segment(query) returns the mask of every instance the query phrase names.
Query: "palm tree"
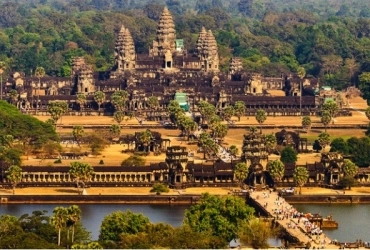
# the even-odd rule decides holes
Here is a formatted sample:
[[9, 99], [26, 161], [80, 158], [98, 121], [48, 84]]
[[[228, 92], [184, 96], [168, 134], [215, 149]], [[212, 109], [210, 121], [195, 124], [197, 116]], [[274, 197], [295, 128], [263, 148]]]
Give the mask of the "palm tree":
[[120, 125], [122, 121], [123, 121], [125, 116], [123, 112], [124, 111], [116, 111], [113, 116], [115, 121]]
[[323, 150], [325, 150], [325, 147], [330, 144], [330, 135], [325, 132], [321, 133], [320, 133], [318, 137], [318, 141]]
[[15, 188], [18, 183], [22, 180], [22, 171], [21, 167], [20, 167], [16, 165], [11, 165], [6, 171], [6, 175], [5, 175], [7, 180], [12, 184], [13, 190], [13, 196], [15, 193]]
[[284, 176], [285, 168], [285, 167], [284, 163], [279, 160], [274, 160], [268, 162], [266, 167], [270, 175], [274, 180], [274, 185], [275, 187], [277, 183], [281, 181]]
[[322, 111], [321, 114], [321, 124], [322, 122], [325, 127], [325, 134], [327, 131], [327, 126], [330, 122], [332, 118], [331, 117], [329, 112], [327, 111]]
[[197, 124], [192, 118], [184, 116], [181, 116], [182, 119], [179, 119], [180, 127], [183, 128], [184, 131], [187, 136], [187, 140], [189, 140], [190, 136], [191, 133], [197, 130], [198, 126]]
[[[81, 210], [77, 205], [73, 205], [67, 208], [67, 225], [68, 227], [72, 227], [72, 236], [71, 241], [73, 244], [74, 240], [75, 228], [75, 224], [81, 220]], [[68, 232], [68, 236], [69, 238], [69, 234]]]
[[105, 93], [101, 91], [96, 91], [94, 94], [94, 100], [98, 105], [98, 112], [100, 116], [100, 108], [102, 103], [105, 102]]
[[149, 145], [153, 138], [151, 131], [149, 129], [145, 129], [147, 130], [141, 132], [139, 138], [140, 142], [142, 143], [145, 148], [146, 146], [146, 151], [149, 152]]
[[238, 117], [238, 121], [240, 121], [241, 116], [244, 115], [245, 115], [246, 109], [245, 103], [242, 101], [236, 101], [234, 104], [234, 115]]
[[201, 115], [202, 119], [202, 124], [203, 124], [208, 121], [216, 114], [216, 110], [215, 106], [206, 101], [200, 101], [198, 104], [198, 109]]
[[214, 129], [214, 138], [218, 138], [222, 141], [225, 136], [227, 135], [228, 131], [228, 126], [225, 124], [218, 123]]
[[309, 130], [311, 126], [312, 122], [311, 123], [311, 118], [308, 116], [304, 116], [302, 119], [302, 127], [307, 130]]
[[240, 187], [242, 187], [243, 181], [247, 178], [249, 170], [247, 164], [243, 162], [240, 162], [236, 164], [234, 170], [234, 175], [237, 180], [238, 180]]
[[304, 167], [297, 167], [294, 169], [293, 178], [295, 182], [300, 188], [299, 194], [302, 194], [301, 189], [304, 184], [308, 182], [307, 181], [309, 176], [308, 170]]
[[90, 164], [78, 162], [71, 162], [70, 165], [69, 173], [74, 179], [76, 183], [79, 193], [84, 193], [82, 192], [84, 191], [80, 192], [80, 184], [82, 184], [83, 191], [85, 188], [85, 184], [90, 180], [94, 173], [93, 167]]
[[322, 104], [321, 111], [322, 112], [326, 111], [327, 112], [328, 112], [331, 119], [330, 120], [331, 122], [334, 117], [335, 117], [339, 110], [339, 108], [336, 102], [332, 100], [330, 100]]
[[121, 131], [121, 127], [120, 126], [116, 124], [112, 124], [109, 131], [113, 138], [120, 136]]
[[55, 126], [57, 126], [57, 122], [62, 116], [64, 114], [68, 111], [68, 104], [64, 101], [50, 101], [48, 104], [48, 112], [50, 113], [51, 117], [54, 121], [55, 122]]
[[43, 78], [45, 74], [45, 71], [43, 67], [37, 67], [35, 71], [35, 75], [39, 80], [38, 89], [38, 93], [37, 97], [38, 96], [36, 108], [36, 115], [38, 114], [39, 102], [39, 97], [41, 85], [41, 78]]
[[221, 114], [222, 119], [227, 120], [225, 121], [229, 121], [232, 117], [234, 115], [235, 111], [233, 106], [229, 106], [225, 107], [222, 111]]
[[4, 61], [0, 61], [0, 100], [4, 99], [3, 98], [3, 74], [6, 69], [6, 63]]
[[119, 91], [114, 92], [111, 97], [111, 102], [114, 106], [116, 110], [123, 111], [124, 111], [126, 106], [126, 102], [128, 98], [128, 94], [127, 91], [123, 90], [119, 90]]
[[[160, 106], [159, 102], [158, 97], [154, 96], [150, 96], [147, 101], [147, 103], [151, 111], [152, 112], [154, 112], [157, 108], [158, 110], [159, 104]], [[153, 114], [150, 115], [153, 116]]]
[[81, 147], [80, 143], [80, 139], [81, 139], [84, 133], [84, 129], [83, 126], [79, 125], [75, 125], [74, 127], [73, 125], [73, 129], [72, 134], [75, 139], [77, 142], [79, 147]]
[[[342, 167], [344, 174], [347, 178], [354, 178], [358, 172], [358, 168], [355, 163], [348, 159], [344, 159]], [[349, 189], [351, 189], [351, 186], [349, 186]]]
[[270, 153], [275, 149], [277, 144], [277, 140], [274, 134], [269, 134], [265, 135], [265, 141], [266, 147], [269, 153]]
[[170, 114], [171, 120], [177, 124], [178, 118], [183, 115], [185, 114], [185, 113], [184, 109], [181, 108], [179, 104], [176, 100], [171, 100], [168, 105], [167, 108], [167, 112]]
[[213, 132], [215, 135], [214, 131], [215, 133], [215, 128], [221, 123], [221, 119], [218, 115], [214, 114], [211, 118], [210, 116], [209, 123], [209, 127]]
[[55, 207], [53, 211], [53, 215], [54, 216], [50, 217], [50, 222], [58, 231], [58, 246], [62, 245], [61, 244], [61, 231], [66, 224], [67, 218], [67, 209], [63, 207]]
[[236, 145], [232, 145], [229, 147], [229, 151], [232, 156], [236, 157], [238, 155], [239, 151], [238, 147]]
[[19, 96], [18, 91], [14, 89], [12, 89], [9, 91], [9, 95], [11, 99], [12, 103], [12, 104], [16, 104], [17, 101]]
[[204, 160], [206, 157], [205, 158], [206, 153], [210, 155], [212, 154], [210, 153], [216, 153], [217, 155], [219, 147], [215, 142], [210, 136], [208, 133], [202, 132], [204, 133], [201, 133], [198, 139], [199, 145], [203, 148], [204, 154]]
[[83, 114], [83, 110], [84, 106], [85, 105], [87, 101], [86, 96], [84, 93], [78, 93], [76, 97], [77, 98], [76, 101], [79, 105], [80, 109], [80, 113], [81, 115]]
[[257, 121], [260, 125], [260, 133], [262, 133], [262, 125], [265, 121], [267, 119], [267, 115], [265, 111], [263, 109], [259, 109], [259, 111], [258, 109], [255, 117]]

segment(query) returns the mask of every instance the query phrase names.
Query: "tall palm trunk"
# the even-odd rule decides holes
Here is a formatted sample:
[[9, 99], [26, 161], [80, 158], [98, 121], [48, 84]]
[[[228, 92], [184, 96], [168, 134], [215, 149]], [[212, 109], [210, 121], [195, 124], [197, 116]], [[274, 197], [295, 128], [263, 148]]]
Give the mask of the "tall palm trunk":
[[75, 228], [73, 223], [72, 228], [72, 237], [71, 242], [73, 243], [74, 242], [74, 238]]
[[61, 228], [59, 228], [58, 231], [58, 246], [60, 246], [61, 242]]

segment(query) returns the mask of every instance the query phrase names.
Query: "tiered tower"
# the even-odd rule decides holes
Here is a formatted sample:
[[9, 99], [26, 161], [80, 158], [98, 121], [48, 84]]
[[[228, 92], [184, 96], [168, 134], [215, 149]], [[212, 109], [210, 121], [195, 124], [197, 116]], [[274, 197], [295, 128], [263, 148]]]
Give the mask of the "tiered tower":
[[197, 54], [201, 61], [202, 69], [206, 72], [219, 72], [219, 64], [218, 49], [216, 40], [211, 30], [207, 31], [205, 31], [204, 26], [199, 34], [199, 36], [197, 42]]
[[231, 75], [236, 73], [242, 70], [243, 69], [243, 65], [242, 58], [238, 57], [234, 57], [230, 59], [229, 66], [229, 72]]
[[199, 34], [199, 36], [197, 40], [196, 46], [196, 50], [198, 57], [201, 57], [201, 55], [204, 49], [205, 45], [206, 38], [207, 36], [207, 32], [205, 28], [203, 26]]
[[157, 36], [155, 41], [153, 41], [153, 46], [151, 50], [150, 51], [150, 56], [164, 56], [170, 50], [171, 54], [175, 52], [176, 50], [176, 36], [175, 25], [172, 16], [167, 7], [165, 7], [161, 15], [158, 26], [156, 34]]
[[120, 30], [117, 35], [115, 46], [115, 53], [114, 51], [115, 56], [116, 72], [118, 73], [122, 73], [127, 70], [133, 70], [135, 67], [135, 56], [136, 58], [134, 42], [129, 30], [122, 25]]
[[265, 184], [265, 172], [268, 159], [268, 153], [266, 145], [266, 140], [264, 135], [253, 130], [248, 134], [244, 135], [242, 150], [242, 158], [241, 156], [242, 161], [246, 162], [247, 166], [249, 167], [249, 171], [247, 179], [248, 184], [254, 186], [260, 184]]
[[78, 79], [77, 90], [78, 93], [91, 93], [95, 92], [95, 87], [93, 79], [93, 70], [92, 66], [87, 64], [83, 64], [80, 68], [78, 73], [77, 74]]

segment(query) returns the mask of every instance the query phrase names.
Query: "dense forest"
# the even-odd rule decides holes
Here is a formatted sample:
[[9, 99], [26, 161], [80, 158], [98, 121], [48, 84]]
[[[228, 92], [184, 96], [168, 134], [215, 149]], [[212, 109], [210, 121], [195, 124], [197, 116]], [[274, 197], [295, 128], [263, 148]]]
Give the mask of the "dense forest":
[[114, 33], [121, 24], [130, 29], [138, 53], [146, 53], [155, 37], [158, 19], [166, 4], [175, 18], [177, 37], [184, 39], [186, 48], [190, 50], [195, 47], [197, 36], [202, 26], [212, 30], [218, 43], [222, 70], [226, 71], [230, 57], [235, 56], [243, 58], [244, 68], [250, 72], [257, 72], [267, 76], [276, 76], [283, 72], [295, 72], [299, 66], [303, 66], [308, 74], [320, 78], [320, 81], [337, 89], [344, 89], [349, 85], [358, 83], [359, 75], [364, 71], [370, 71], [370, 1], [365, 0], [210, 0], [86, 0], [0, 0], [0, 61], [5, 61], [9, 71], [22, 71], [29, 75], [33, 74], [36, 67], [43, 66], [49, 75], [66, 76], [70, 75], [71, 57], [82, 56], [99, 71], [107, 70], [113, 65]]

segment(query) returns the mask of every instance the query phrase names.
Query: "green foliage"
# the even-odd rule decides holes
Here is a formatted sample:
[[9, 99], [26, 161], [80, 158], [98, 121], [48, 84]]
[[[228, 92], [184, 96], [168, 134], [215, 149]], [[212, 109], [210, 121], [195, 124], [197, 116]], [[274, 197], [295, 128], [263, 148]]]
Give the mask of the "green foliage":
[[242, 101], [236, 101], [233, 107], [234, 111], [234, 115], [238, 117], [238, 121], [240, 121], [240, 117], [243, 115], [245, 115], [246, 109], [245, 103]]
[[168, 105], [167, 108], [167, 110], [170, 115], [171, 120], [176, 123], [177, 123], [179, 117], [180, 117], [185, 114], [185, 111], [180, 107], [179, 103], [175, 100], [171, 100]]
[[304, 116], [302, 119], [302, 127], [308, 130], [311, 126], [312, 122], [311, 123], [311, 118], [308, 116]]
[[326, 146], [330, 144], [330, 135], [325, 132], [321, 132], [323, 133], [320, 133], [318, 137], [318, 141], [320, 145], [324, 150]]
[[155, 193], [167, 193], [169, 192], [169, 188], [165, 185], [161, 183], [155, 183], [150, 191], [150, 192]]
[[80, 147], [80, 140], [83, 136], [84, 134], [84, 130], [83, 126], [79, 125], [74, 125], [76, 126], [73, 126], [72, 134], [74, 138], [77, 142]]
[[85, 136], [84, 137], [84, 141], [89, 145], [87, 146], [91, 149], [91, 153], [94, 155], [99, 155], [103, 149], [107, 147], [109, 143], [108, 142], [107, 140], [100, 135], [95, 133], [92, 133]]
[[266, 135], [265, 136], [266, 146], [268, 151], [271, 152], [275, 149], [277, 144], [277, 140], [274, 134], [268, 134]]
[[51, 125], [45, 123], [29, 115], [25, 115], [20, 112], [15, 106], [9, 104], [4, 101], [0, 101], [0, 130], [1, 134], [7, 135], [11, 135], [14, 139], [18, 140], [22, 143], [24, 147], [30, 145], [35, 148], [41, 148], [44, 143], [49, 140], [55, 141], [59, 139], [54, 129]]
[[268, 162], [266, 167], [271, 177], [277, 182], [281, 181], [284, 175], [285, 171], [285, 166], [283, 162], [279, 160], [274, 160]]
[[[119, 90], [119, 91], [114, 92], [111, 97], [111, 102], [117, 111], [124, 111], [126, 107], [126, 102], [128, 98], [128, 95], [127, 91], [123, 90]], [[119, 112], [117, 116], [120, 117], [124, 114]], [[121, 123], [117, 121], [120, 120], [121, 119], [115, 120], [119, 123]], [[123, 120], [122, 118], [121, 122]]]
[[229, 147], [229, 151], [231, 155], [236, 156], [239, 154], [239, 149], [236, 145], [232, 145]]
[[292, 147], [288, 146], [281, 151], [280, 161], [284, 163], [295, 163], [297, 160], [297, 153]]
[[138, 166], [145, 166], [145, 159], [140, 156], [134, 155], [132, 156], [131, 156], [125, 160], [122, 161], [121, 166], [125, 167]]
[[[233, 106], [228, 106], [224, 108], [221, 113], [221, 116], [223, 120], [229, 121], [234, 114], [235, 114], [235, 110]], [[244, 112], [245, 114], [245, 111]]]
[[351, 187], [353, 187], [357, 185], [357, 183], [356, 179], [353, 178], [355, 177], [349, 176], [345, 176], [343, 177], [339, 180], [338, 185], [343, 186], [341, 187], [351, 189]]
[[82, 187], [85, 188], [85, 183], [89, 181], [92, 177], [94, 173], [94, 169], [93, 168], [90, 164], [78, 162], [71, 162], [70, 165], [69, 173], [72, 177], [76, 183], [78, 188], [79, 188], [79, 185], [82, 184]]
[[200, 145], [203, 149], [204, 153], [204, 159], [206, 155], [206, 153], [210, 155], [218, 153], [219, 147], [217, 144], [211, 137], [208, 133], [202, 132], [204, 133], [201, 133], [198, 139], [199, 146]]
[[114, 212], [104, 217], [100, 229], [99, 241], [104, 242], [111, 241], [116, 242], [120, 241], [121, 234], [131, 235], [140, 233], [145, 231], [146, 227], [149, 223], [149, 219], [141, 214], [136, 214], [128, 210], [125, 212], [120, 211]]
[[260, 218], [255, 218], [245, 222], [244, 222], [240, 229], [239, 238], [242, 244], [251, 246], [254, 249], [267, 249], [270, 247], [268, 243], [268, 241], [272, 234], [272, 230], [270, 225], [269, 223], [264, 221]]
[[358, 168], [352, 161], [348, 159], [344, 159], [343, 166], [342, 164], [342, 169], [346, 177], [347, 176], [354, 177], [358, 172]]
[[60, 159], [58, 159], [53, 162], [56, 164], [61, 164], [62, 162], [62, 160]]
[[246, 205], [244, 200], [238, 197], [232, 196], [222, 197], [214, 196], [207, 193], [202, 195], [200, 201], [185, 212], [184, 224], [187, 225], [196, 232], [206, 232], [212, 234], [210, 235], [221, 237], [224, 241], [227, 245], [232, 239], [236, 239], [238, 236], [238, 232], [243, 222], [253, 218], [254, 209]]
[[14, 195], [14, 191], [17, 184], [21, 181], [22, 177], [22, 168], [16, 165], [11, 165], [5, 172], [5, 176], [8, 181], [12, 184], [13, 188], [13, 193]]
[[267, 118], [267, 113], [262, 109], [258, 109], [260, 110], [257, 110], [255, 117], [257, 121], [260, 125], [260, 131], [262, 134], [262, 125], [265, 121]]
[[360, 138], [352, 137], [347, 140], [348, 149], [348, 153], [352, 156], [352, 160], [357, 166], [362, 167], [366, 167], [370, 165], [370, 139], [367, 137]]
[[198, 109], [202, 117], [202, 123], [208, 122], [215, 114], [216, 116], [216, 110], [215, 106], [211, 104], [206, 101], [200, 101], [198, 104]]
[[304, 167], [296, 167], [294, 170], [293, 174], [293, 178], [295, 182], [300, 188], [300, 194], [301, 192], [301, 187], [306, 183], [307, 183], [309, 175], [308, 170]]
[[62, 115], [64, 115], [68, 110], [68, 104], [64, 101], [52, 101], [48, 102], [48, 111], [50, 114], [55, 123], [55, 125]]
[[234, 170], [234, 174], [236, 178], [239, 181], [240, 185], [241, 185], [247, 177], [248, 175], [249, 169], [246, 163], [242, 162], [240, 162], [236, 164]]
[[340, 138], [336, 138], [331, 142], [330, 147], [330, 152], [339, 152], [345, 155], [347, 155], [349, 150], [348, 147], [347, 143], [344, 139], [339, 137]]

